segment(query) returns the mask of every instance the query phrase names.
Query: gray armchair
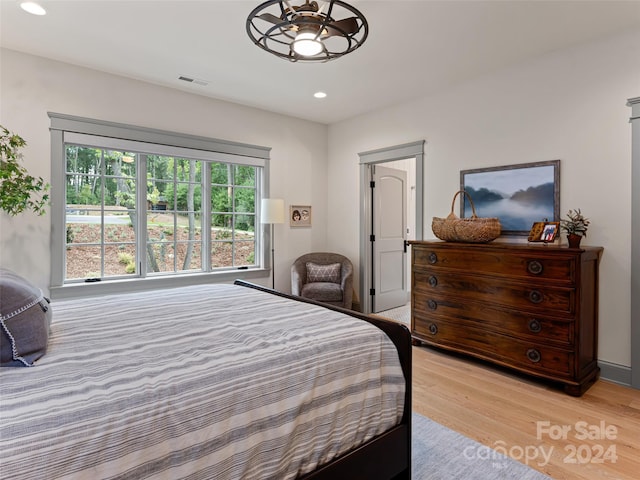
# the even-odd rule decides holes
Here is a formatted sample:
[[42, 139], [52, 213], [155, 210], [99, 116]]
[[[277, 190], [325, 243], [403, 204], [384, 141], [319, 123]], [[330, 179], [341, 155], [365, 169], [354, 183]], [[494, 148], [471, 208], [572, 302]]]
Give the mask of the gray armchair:
[[303, 255], [296, 260], [291, 267], [291, 284], [292, 294], [349, 309], [352, 309], [353, 281], [353, 265], [348, 258], [340, 254], [324, 252], [317, 252]]

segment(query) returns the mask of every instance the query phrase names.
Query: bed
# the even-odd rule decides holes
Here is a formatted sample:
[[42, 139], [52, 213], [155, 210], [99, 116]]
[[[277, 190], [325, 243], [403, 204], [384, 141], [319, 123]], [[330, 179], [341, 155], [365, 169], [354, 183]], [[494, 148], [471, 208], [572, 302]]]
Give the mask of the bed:
[[30, 368], [0, 368], [0, 478], [16, 480], [52, 479], [292, 479], [409, 479], [411, 458], [411, 335], [404, 325], [294, 297], [239, 280], [233, 285], [208, 285], [54, 302], [48, 352]]

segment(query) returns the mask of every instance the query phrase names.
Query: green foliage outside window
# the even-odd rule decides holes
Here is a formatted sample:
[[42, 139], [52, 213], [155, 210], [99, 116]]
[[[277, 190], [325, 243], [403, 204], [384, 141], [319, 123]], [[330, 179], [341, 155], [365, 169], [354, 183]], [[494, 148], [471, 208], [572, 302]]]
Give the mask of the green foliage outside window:
[[[85, 278], [89, 269], [101, 268], [98, 278], [123, 275], [123, 265], [126, 273], [144, 275], [148, 273], [180, 273], [202, 269], [207, 254], [211, 269], [255, 265], [255, 217], [257, 167], [204, 161], [185, 158], [104, 149], [80, 145], [66, 144], [66, 191], [67, 221], [74, 226], [67, 230], [66, 280]], [[203, 188], [210, 200], [211, 218], [203, 218]], [[145, 180], [140, 186], [146, 191], [146, 202], [139, 204], [137, 191], [140, 172]], [[135, 258], [146, 256], [146, 272], [137, 272]], [[205, 234], [209, 230], [210, 252], [203, 252]], [[113, 220], [126, 215], [130, 216], [128, 225]], [[138, 215], [143, 215], [144, 231], [138, 231]], [[87, 217], [88, 222], [79, 222], [75, 216]], [[210, 172], [208, 180], [203, 175], [204, 171]]]

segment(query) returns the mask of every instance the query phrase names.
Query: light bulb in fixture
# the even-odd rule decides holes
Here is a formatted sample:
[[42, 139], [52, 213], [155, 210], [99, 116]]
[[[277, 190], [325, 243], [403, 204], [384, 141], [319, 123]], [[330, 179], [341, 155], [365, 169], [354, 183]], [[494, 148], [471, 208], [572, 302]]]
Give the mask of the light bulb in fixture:
[[325, 92], [319, 91], [315, 93], [314, 92], [314, 97], [319, 99], [326, 98], [327, 96], [327, 94]]
[[322, 42], [317, 39], [316, 33], [306, 31], [298, 33], [292, 45], [293, 50], [298, 54], [304, 56], [315, 56], [322, 52], [324, 48]]
[[41, 16], [46, 14], [46, 10], [39, 4], [35, 2], [31, 1], [24, 1], [20, 3], [20, 7], [25, 11], [31, 14]]

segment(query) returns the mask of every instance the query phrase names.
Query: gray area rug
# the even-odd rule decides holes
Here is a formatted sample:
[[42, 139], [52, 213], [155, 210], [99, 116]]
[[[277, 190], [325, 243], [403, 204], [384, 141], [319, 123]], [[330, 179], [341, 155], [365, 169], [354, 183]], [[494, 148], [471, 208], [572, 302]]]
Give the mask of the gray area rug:
[[[473, 440], [443, 426], [413, 411], [412, 426], [412, 480], [503, 480], [549, 480], [549, 477], [519, 462]], [[544, 462], [542, 458], [528, 460], [532, 466], [536, 462]], [[516, 447], [512, 452], [517, 455], [522, 451]]]

